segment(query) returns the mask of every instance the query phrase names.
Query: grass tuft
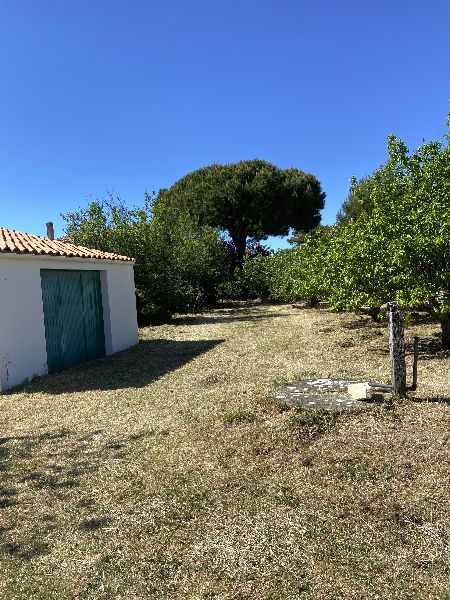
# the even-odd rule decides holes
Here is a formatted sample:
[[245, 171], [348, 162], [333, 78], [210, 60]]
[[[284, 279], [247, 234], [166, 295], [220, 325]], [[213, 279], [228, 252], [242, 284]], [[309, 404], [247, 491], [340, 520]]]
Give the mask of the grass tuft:
[[227, 413], [226, 413], [223, 418], [224, 423], [228, 425], [237, 425], [243, 423], [253, 423], [256, 419], [256, 415], [251, 412], [242, 410], [239, 410]]

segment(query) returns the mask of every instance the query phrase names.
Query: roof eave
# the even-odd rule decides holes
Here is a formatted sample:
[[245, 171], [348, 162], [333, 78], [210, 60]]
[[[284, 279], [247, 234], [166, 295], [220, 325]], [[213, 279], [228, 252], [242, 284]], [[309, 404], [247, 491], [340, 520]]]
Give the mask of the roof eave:
[[40, 253], [22, 252], [0, 251], [0, 258], [24, 259], [28, 258], [33, 260], [40, 259], [55, 260], [75, 262], [82, 262], [89, 261], [91, 262], [112, 264], [135, 265], [135, 259], [131, 258], [126, 259], [118, 258], [114, 259], [108, 258], [86, 257], [74, 256], [69, 256], [54, 254]]

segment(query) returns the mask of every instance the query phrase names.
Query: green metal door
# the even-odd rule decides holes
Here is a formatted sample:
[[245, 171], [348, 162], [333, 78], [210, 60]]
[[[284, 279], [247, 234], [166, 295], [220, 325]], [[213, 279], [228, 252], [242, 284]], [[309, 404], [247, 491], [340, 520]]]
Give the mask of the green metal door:
[[47, 362], [49, 371], [58, 371], [81, 363], [105, 355], [105, 346], [100, 273], [96, 271], [50, 270], [41, 270], [41, 280], [47, 353]]
[[102, 299], [100, 277], [100, 273], [95, 271], [85, 271], [81, 273], [84, 327], [86, 346], [86, 360], [92, 360], [100, 356], [105, 356], [104, 324], [103, 318]]

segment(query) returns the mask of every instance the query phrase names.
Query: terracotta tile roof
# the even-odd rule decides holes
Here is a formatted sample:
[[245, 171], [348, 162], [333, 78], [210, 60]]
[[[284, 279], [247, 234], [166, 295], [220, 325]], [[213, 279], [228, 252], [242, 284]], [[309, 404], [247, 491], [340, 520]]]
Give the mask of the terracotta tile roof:
[[57, 239], [53, 240], [43, 237], [0, 227], [0, 253], [32, 254], [37, 255], [60, 256], [68, 257], [87, 258], [102, 259], [124, 261], [134, 261], [129, 257], [87, 248], [63, 241]]

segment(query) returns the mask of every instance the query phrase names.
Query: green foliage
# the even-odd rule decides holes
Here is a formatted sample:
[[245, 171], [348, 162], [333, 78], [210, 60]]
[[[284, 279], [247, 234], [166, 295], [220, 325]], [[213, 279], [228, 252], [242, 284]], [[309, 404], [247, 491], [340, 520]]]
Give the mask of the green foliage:
[[330, 290], [330, 300], [334, 307], [351, 308], [362, 305], [379, 306], [389, 300], [396, 300], [405, 307], [418, 307], [426, 305], [444, 315], [449, 309], [449, 297], [450, 283], [448, 267], [450, 261], [450, 148], [443, 149], [440, 143], [432, 142], [424, 145], [411, 155], [401, 140], [391, 136], [389, 140], [389, 159], [376, 178], [377, 182], [371, 193], [372, 210], [370, 215], [363, 215], [337, 232], [330, 249], [328, 262], [332, 271], [342, 274]]
[[328, 289], [325, 284], [327, 271], [325, 256], [333, 229], [328, 227], [319, 227], [308, 234], [303, 235], [299, 246], [292, 249], [280, 250], [267, 257], [262, 256], [245, 260], [240, 275], [241, 280], [250, 292], [251, 295], [275, 302], [290, 302], [298, 300], [305, 300], [313, 304], [326, 297]]
[[297, 273], [291, 271], [297, 267], [297, 263], [291, 260], [291, 256], [292, 250], [280, 250], [267, 257], [263, 256], [258, 256], [254, 258], [245, 258], [242, 269], [237, 271], [237, 279], [241, 283], [242, 288], [246, 290], [249, 297], [260, 297], [263, 301], [284, 302], [292, 301], [294, 297], [292, 289]]
[[161, 202], [170, 210], [177, 211], [181, 210], [191, 216], [195, 224], [202, 226], [207, 225], [227, 232], [233, 243], [239, 265], [243, 261], [247, 239], [251, 238], [255, 241], [266, 239], [268, 235], [287, 235], [291, 227], [308, 231], [319, 223], [325, 196], [318, 181], [313, 175], [304, 173], [294, 168], [283, 170], [263, 160], [250, 160], [226, 165], [214, 164], [190, 173], [178, 181], [169, 189], [161, 191], [156, 201], [156, 205]]
[[148, 283], [147, 298], [152, 303], [166, 307], [169, 312], [178, 312], [191, 311], [216, 304], [220, 285], [229, 279], [231, 271], [231, 258], [229, 248], [216, 229], [207, 226], [199, 227], [194, 224], [190, 216], [182, 212], [167, 211], [164, 204], [160, 202], [155, 208], [153, 218], [150, 225], [153, 261]]
[[[308, 241], [309, 237], [307, 233], [302, 231], [295, 230], [291, 233], [291, 237], [287, 240], [292, 246], [297, 247], [302, 247]], [[333, 226], [327, 225], [319, 225], [310, 232], [316, 237], [319, 235], [326, 235], [331, 233]]]
[[78, 244], [131, 256], [136, 259], [135, 276], [138, 309], [141, 320], [166, 321], [172, 313], [190, 311], [213, 305], [217, 299], [219, 286], [230, 277], [231, 262], [230, 251], [217, 229], [196, 226], [189, 215], [179, 212], [168, 211], [161, 201], [154, 207], [151, 196], [147, 196], [144, 208], [128, 210], [119, 199], [110, 198], [106, 201], [91, 202], [88, 208], [63, 216], [67, 223], [66, 233]]
[[352, 176], [348, 198], [343, 203], [341, 208], [336, 217], [336, 223], [339, 225], [347, 225], [354, 222], [363, 215], [371, 217], [373, 207], [373, 198], [372, 194], [375, 188], [383, 185], [385, 180], [390, 180], [391, 176], [390, 170], [380, 167], [371, 175], [366, 176], [358, 181]]

